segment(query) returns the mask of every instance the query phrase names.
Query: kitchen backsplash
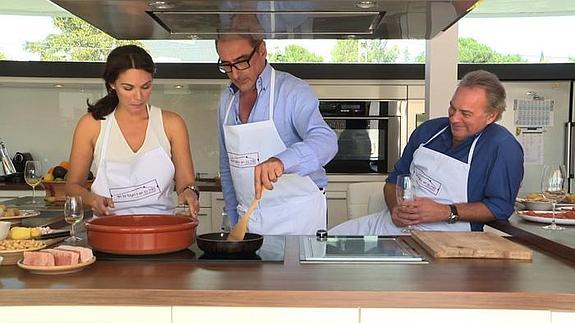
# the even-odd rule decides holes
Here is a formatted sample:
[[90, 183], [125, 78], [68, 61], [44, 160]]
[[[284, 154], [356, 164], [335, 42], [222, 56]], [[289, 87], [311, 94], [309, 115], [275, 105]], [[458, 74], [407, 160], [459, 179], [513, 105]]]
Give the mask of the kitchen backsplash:
[[[42, 81], [36, 80], [24, 83], [0, 81], [0, 136], [5, 142], [12, 156], [17, 152], [30, 152], [35, 160], [41, 160], [45, 169], [69, 158], [73, 132], [79, 118], [86, 113], [86, 100], [93, 102], [104, 95], [105, 91], [101, 82], [94, 80], [66, 80], [66, 84], [48, 80]], [[218, 170], [218, 155], [217, 111], [220, 91], [226, 83], [222, 81], [215, 81], [211, 84], [186, 84], [181, 87], [179, 82], [172, 80], [156, 80], [151, 100], [153, 105], [179, 113], [185, 120], [189, 133], [195, 169], [204, 173], [216, 174]]]

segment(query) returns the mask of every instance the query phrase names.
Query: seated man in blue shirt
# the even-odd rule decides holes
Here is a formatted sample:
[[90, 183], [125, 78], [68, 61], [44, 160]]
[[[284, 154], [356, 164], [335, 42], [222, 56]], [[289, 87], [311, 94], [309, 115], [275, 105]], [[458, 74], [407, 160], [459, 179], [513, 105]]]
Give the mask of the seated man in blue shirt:
[[[500, 119], [506, 107], [506, 91], [494, 74], [484, 71], [475, 71], [467, 74], [460, 82], [451, 100], [448, 111], [449, 117], [430, 120], [424, 123], [414, 131], [400, 159], [387, 179], [384, 192], [387, 208], [382, 212], [345, 222], [330, 230], [331, 235], [401, 235], [409, 232], [406, 228], [417, 230], [452, 231], [481, 231], [485, 222], [508, 219], [514, 211], [514, 204], [523, 176], [523, 151], [521, 145], [509, 131], [494, 122]], [[414, 187], [415, 198], [398, 203], [396, 195], [396, 181], [399, 174], [409, 174]]]
[[[327, 176], [324, 167], [337, 153], [337, 137], [321, 116], [318, 108], [319, 102], [311, 87], [302, 80], [287, 73], [275, 70], [266, 60], [266, 45], [263, 39], [256, 35], [246, 34], [225, 34], [216, 39], [216, 48], [219, 56], [218, 69], [230, 78], [231, 84], [221, 95], [219, 114], [220, 152], [220, 170], [226, 211], [232, 224], [236, 223], [239, 217], [244, 215], [255, 197], [261, 199], [248, 224], [248, 231], [263, 234], [314, 234], [317, 230], [326, 228], [326, 198], [323, 190], [327, 185]], [[268, 190], [263, 194], [262, 187]]]

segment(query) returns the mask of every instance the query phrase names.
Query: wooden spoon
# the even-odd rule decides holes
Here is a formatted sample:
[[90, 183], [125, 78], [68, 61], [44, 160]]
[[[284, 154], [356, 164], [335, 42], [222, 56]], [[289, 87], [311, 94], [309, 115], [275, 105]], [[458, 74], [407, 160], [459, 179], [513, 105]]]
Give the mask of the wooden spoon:
[[265, 189], [263, 189], [260, 199], [254, 199], [251, 204], [247, 211], [244, 215], [239, 221], [232, 229], [228, 235], [226, 240], [231, 241], [239, 241], [243, 240], [246, 233], [249, 219], [253, 213], [259, 202], [264, 193]]

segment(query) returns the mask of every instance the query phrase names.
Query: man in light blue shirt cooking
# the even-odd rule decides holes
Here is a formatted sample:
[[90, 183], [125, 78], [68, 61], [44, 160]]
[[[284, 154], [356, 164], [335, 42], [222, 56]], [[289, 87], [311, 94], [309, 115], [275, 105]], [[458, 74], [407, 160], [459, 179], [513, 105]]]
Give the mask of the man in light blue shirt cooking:
[[337, 153], [337, 137], [320, 115], [317, 97], [307, 83], [287, 73], [275, 70], [266, 60], [267, 51], [265, 41], [259, 35], [245, 34], [226, 34], [216, 39], [216, 48], [219, 56], [218, 69], [230, 78], [232, 84], [222, 92], [219, 111], [220, 169], [226, 211], [233, 226], [244, 215], [255, 197], [261, 199], [248, 224], [248, 231], [263, 234], [313, 234], [319, 229], [326, 229], [326, 199], [324, 190], [328, 182], [324, 167]]

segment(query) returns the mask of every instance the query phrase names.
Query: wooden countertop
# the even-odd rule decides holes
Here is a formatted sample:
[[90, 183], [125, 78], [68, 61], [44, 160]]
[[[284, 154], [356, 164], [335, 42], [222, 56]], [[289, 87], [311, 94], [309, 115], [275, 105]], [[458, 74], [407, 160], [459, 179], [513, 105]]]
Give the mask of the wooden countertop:
[[432, 260], [426, 264], [299, 264], [299, 242], [297, 237], [289, 236], [286, 241], [285, 263], [214, 263], [202, 262], [186, 263], [178, 262], [98, 261], [80, 273], [50, 276], [31, 274], [15, 266], [0, 266], [0, 305], [177, 305], [200, 306], [267, 306], [290, 307], [391, 307], [539, 309], [571, 310], [575, 309], [575, 264], [535, 247], [533, 261], [463, 259], [455, 260]]

